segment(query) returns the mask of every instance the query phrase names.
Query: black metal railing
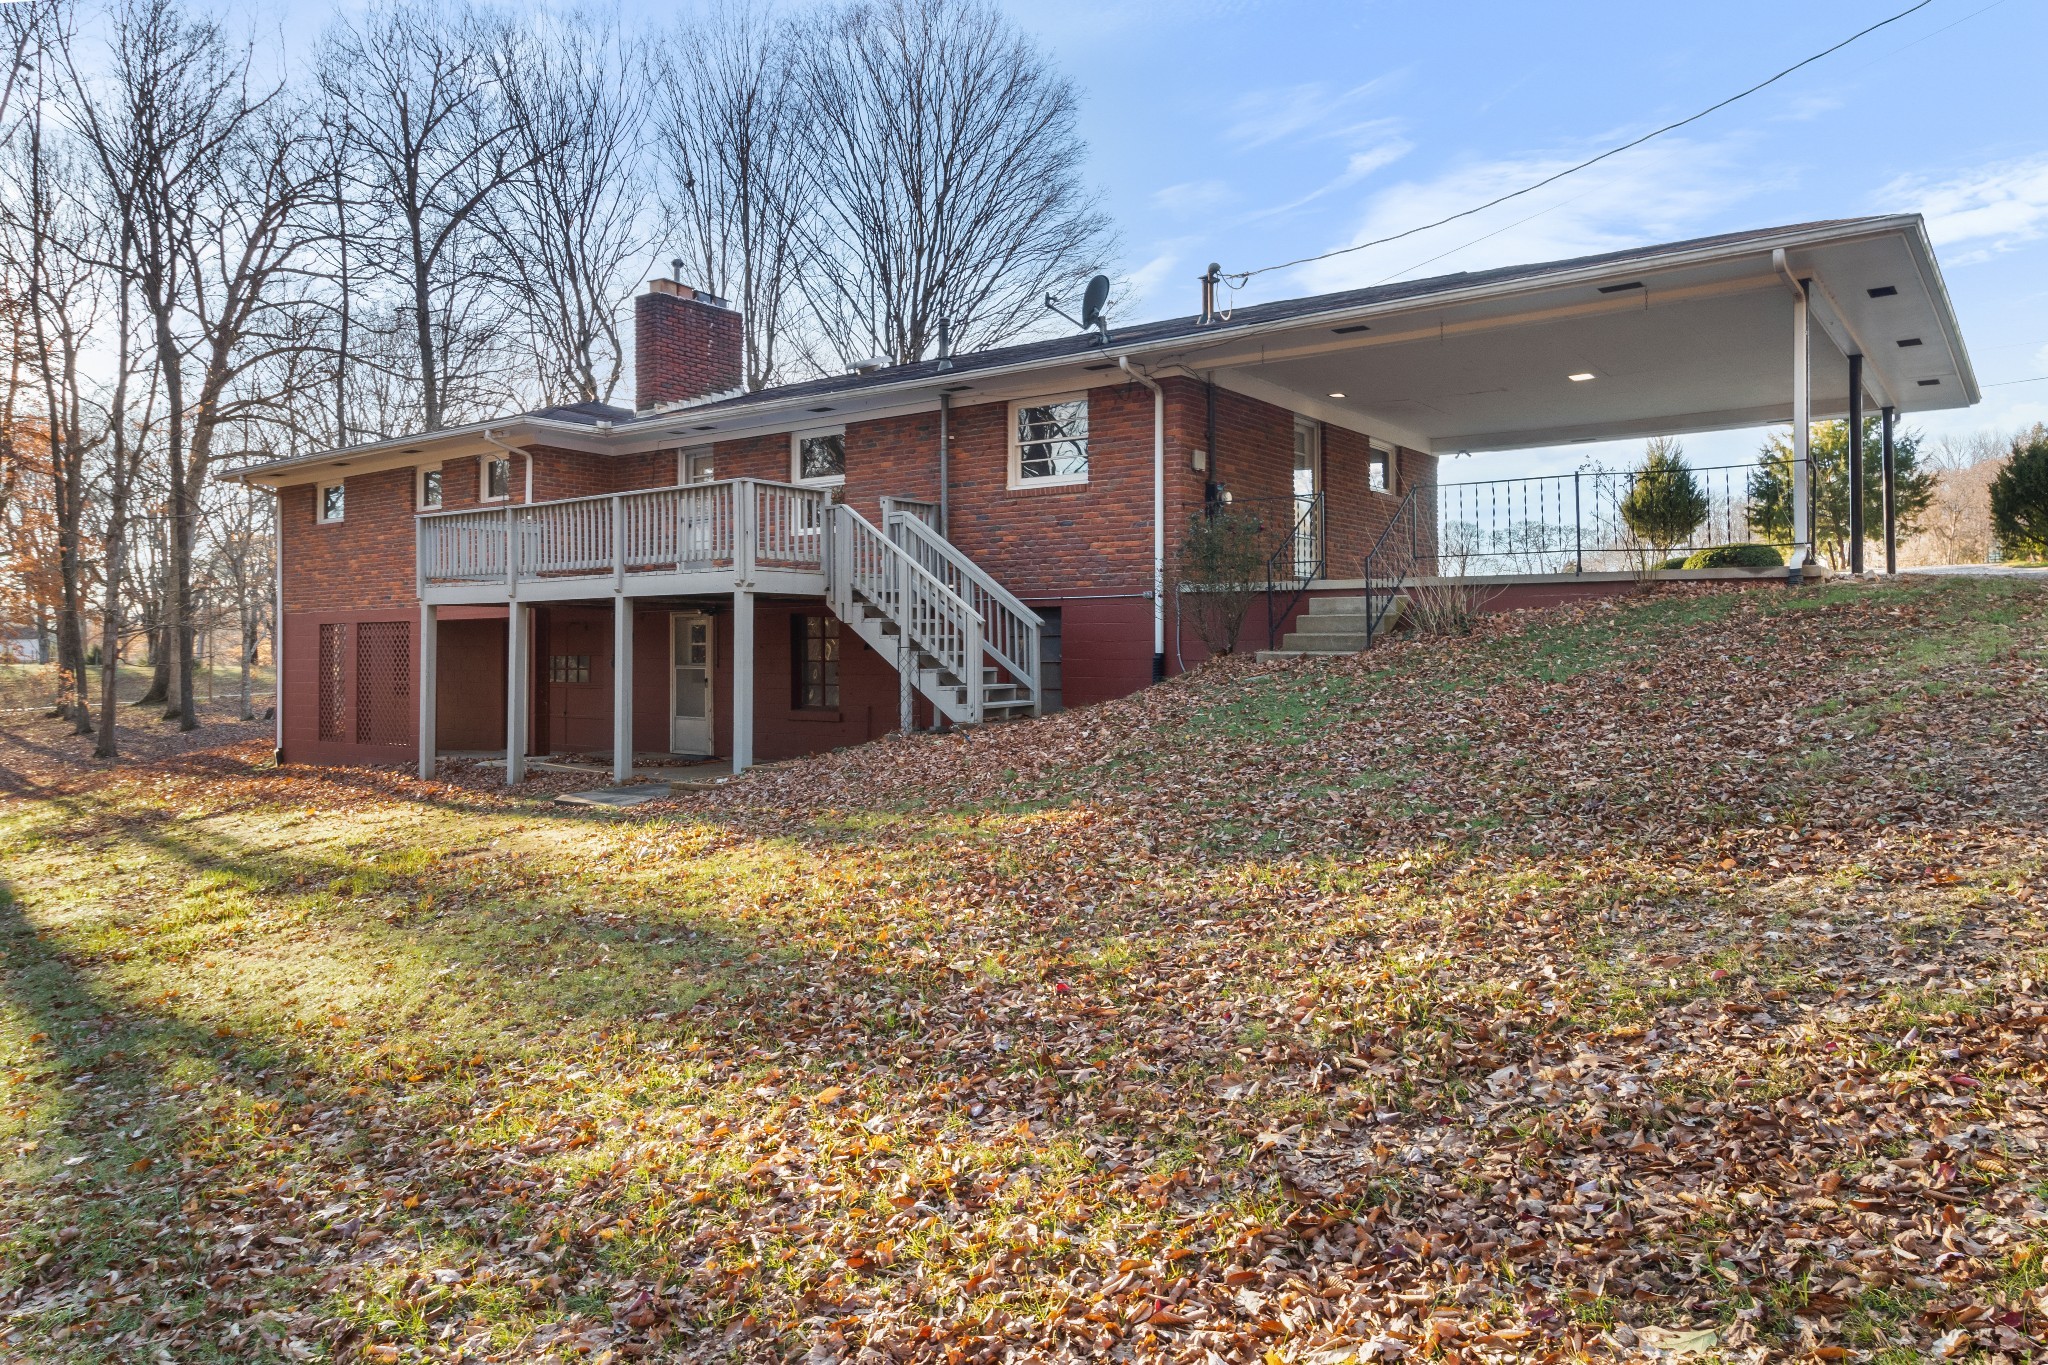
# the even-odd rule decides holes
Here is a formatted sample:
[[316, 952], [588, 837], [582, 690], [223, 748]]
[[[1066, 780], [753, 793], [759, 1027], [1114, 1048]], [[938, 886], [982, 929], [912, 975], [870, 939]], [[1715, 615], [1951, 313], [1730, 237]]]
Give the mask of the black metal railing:
[[1427, 576], [1423, 567], [1436, 550], [1435, 486], [1418, 484], [1405, 495], [1395, 513], [1365, 556], [1362, 572], [1365, 586], [1367, 648], [1372, 645], [1402, 589], [1415, 577]]
[[1459, 577], [1483, 575], [1586, 573], [1654, 568], [1665, 559], [1704, 549], [1759, 540], [1751, 515], [1749, 484], [1755, 464], [1692, 469], [1693, 480], [1704, 499], [1703, 517], [1689, 533], [1668, 543], [1656, 543], [1633, 526], [1625, 513], [1640, 476], [1640, 471], [1591, 469], [1565, 474], [1437, 484], [1434, 489], [1437, 537], [1432, 563], [1419, 570], [1423, 576]]
[[1324, 577], [1327, 566], [1327, 543], [1324, 513], [1325, 495], [1320, 491], [1308, 496], [1296, 495], [1292, 501], [1293, 518], [1269, 555], [1266, 566], [1266, 590], [1269, 648], [1276, 648], [1281, 625], [1306, 594], [1311, 584]]

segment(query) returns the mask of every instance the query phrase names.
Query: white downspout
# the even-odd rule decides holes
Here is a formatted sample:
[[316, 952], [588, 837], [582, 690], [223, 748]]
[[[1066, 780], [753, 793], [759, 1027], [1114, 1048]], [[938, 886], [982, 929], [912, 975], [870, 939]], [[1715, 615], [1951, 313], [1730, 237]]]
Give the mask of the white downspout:
[[513, 446], [494, 436], [488, 427], [481, 434], [483, 440], [503, 451], [509, 456], [520, 456], [524, 462], [524, 502], [530, 506], [534, 500], [534, 460], [529, 450]]
[[1131, 365], [1129, 356], [1119, 356], [1118, 364], [1126, 373], [1153, 391], [1154, 404], [1152, 531], [1153, 674], [1155, 682], [1163, 680], [1165, 668], [1165, 611], [1164, 588], [1165, 569], [1164, 492], [1165, 445], [1164, 440], [1164, 393], [1161, 385]]
[[285, 609], [281, 490], [273, 486], [273, 562], [274, 584], [273, 669], [274, 765], [283, 766], [284, 719], [282, 699], [284, 692], [285, 666], [283, 654]]

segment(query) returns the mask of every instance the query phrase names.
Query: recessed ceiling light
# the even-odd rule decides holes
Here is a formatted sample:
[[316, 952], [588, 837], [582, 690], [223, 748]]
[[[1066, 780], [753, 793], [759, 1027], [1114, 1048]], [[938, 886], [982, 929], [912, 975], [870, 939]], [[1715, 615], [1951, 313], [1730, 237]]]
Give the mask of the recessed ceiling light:
[[1868, 296], [1873, 299], [1897, 296], [1898, 291], [1895, 286], [1886, 285], [1867, 289]]
[[1568, 379], [1572, 382], [1585, 382], [1593, 380], [1596, 376], [1591, 372], [1579, 372], [1568, 375]]
[[1328, 396], [1333, 399], [1342, 399], [1346, 397], [1345, 393], [1340, 391], [1331, 391]]
[[1923, 344], [1923, 340], [1918, 337], [1912, 337], [1910, 338], [1900, 339], [1896, 342], [1897, 346], [1903, 348], [1916, 347]]

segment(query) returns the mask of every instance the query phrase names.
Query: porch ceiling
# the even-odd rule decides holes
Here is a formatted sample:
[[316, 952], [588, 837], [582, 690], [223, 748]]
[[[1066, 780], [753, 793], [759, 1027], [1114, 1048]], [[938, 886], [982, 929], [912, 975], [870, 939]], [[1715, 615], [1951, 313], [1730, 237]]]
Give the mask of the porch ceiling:
[[1848, 239], [1812, 243], [1786, 251], [1783, 271], [1770, 249], [1630, 269], [1365, 319], [1366, 329], [1326, 322], [1264, 337], [1256, 353], [1235, 356], [1227, 344], [1182, 357], [1182, 363], [1249, 392], [1283, 391], [1314, 415], [1435, 452], [1486, 451], [1789, 422], [1792, 414], [1794, 278], [1812, 282], [1814, 414], [1839, 417], [1848, 411], [1848, 352], [1863, 352], [1869, 409], [1890, 403], [1905, 413], [1970, 405], [1979, 391], [1918, 220], [1905, 219]]

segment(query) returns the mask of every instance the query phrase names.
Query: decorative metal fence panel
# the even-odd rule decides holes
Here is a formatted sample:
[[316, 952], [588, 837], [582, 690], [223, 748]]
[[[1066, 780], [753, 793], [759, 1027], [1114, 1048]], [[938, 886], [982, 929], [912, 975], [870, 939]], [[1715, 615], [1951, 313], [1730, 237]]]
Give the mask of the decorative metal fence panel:
[[1759, 538], [1752, 523], [1749, 484], [1755, 465], [1696, 468], [1690, 473], [1704, 499], [1703, 515], [1688, 534], [1661, 544], [1643, 524], [1651, 519], [1626, 515], [1640, 475], [1638, 471], [1585, 470], [1578, 473], [1441, 484], [1417, 489], [1417, 497], [1433, 501], [1437, 544], [1419, 556], [1416, 572], [1423, 576], [1459, 576], [1586, 573], [1641, 570], [1702, 549], [1750, 542]]

